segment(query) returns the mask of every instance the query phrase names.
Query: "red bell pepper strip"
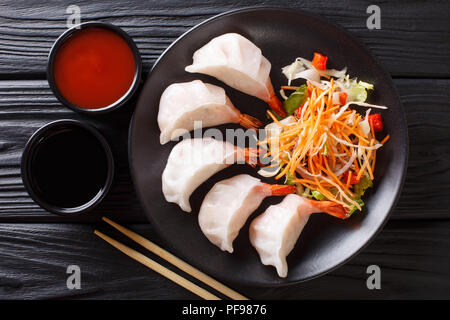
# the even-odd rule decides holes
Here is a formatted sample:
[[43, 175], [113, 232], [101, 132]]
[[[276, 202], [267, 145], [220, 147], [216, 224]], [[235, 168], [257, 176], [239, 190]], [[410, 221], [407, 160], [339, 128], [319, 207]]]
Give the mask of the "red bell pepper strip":
[[301, 116], [302, 109], [306, 103], [306, 102], [304, 103], [297, 109], [296, 114], [297, 118], [300, 118]]
[[347, 93], [343, 92], [342, 91], [339, 95], [339, 101], [341, 105], [345, 105], [347, 100], [347, 95], [348, 97]]
[[315, 52], [314, 51], [314, 56], [312, 61], [312, 65], [316, 68], [320, 70], [326, 70], [327, 57], [322, 55], [322, 54]]
[[375, 133], [383, 131], [384, 127], [383, 126], [382, 117], [381, 119], [381, 114], [371, 114], [373, 115], [369, 115], [369, 123]]
[[357, 174], [350, 172], [352, 171], [348, 171], [344, 173], [344, 183], [348, 183], [347, 182], [349, 178], [349, 174], [350, 176], [350, 182], [348, 182], [352, 185], [359, 183], [360, 179], [357, 178]]

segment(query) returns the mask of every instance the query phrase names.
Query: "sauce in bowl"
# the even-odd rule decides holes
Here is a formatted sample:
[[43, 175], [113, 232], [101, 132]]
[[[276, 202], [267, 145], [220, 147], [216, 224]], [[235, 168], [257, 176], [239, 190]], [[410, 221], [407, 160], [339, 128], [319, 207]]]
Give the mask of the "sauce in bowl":
[[83, 109], [98, 109], [110, 106], [126, 95], [133, 85], [136, 73], [136, 65], [135, 56], [130, 46], [121, 35], [111, 29], [93, 26], [76, 31], [66, 39], [57, 50], [54, 58], [52, 71], [55, 86], [61, 95], [72, 104]]
[[51, 212], [59, 214], [77, 214], [89, 211], [99, 204], [106, 195], [112, 183], [114, 175], [114, 160], [110, 147], [106, 140], [95, 128], [76, 120], [65, 119], [52, 122], [42, 127], [34, 133], [27, 143], [24, 149], [21, 162], [21, 173], [24, 184], [31, 197], [43, 208]]
[[107, 156], [101, 144], [90, 132], [80, 127], [66, 127], [59, 130], [41, 140], [39, 148], [35, 152], [31, 161], [31, 182], [44, 201], [60, 208], [73, 208], [78, 207], [94, 199], [97, 194], [102, 191], [108, 176]]

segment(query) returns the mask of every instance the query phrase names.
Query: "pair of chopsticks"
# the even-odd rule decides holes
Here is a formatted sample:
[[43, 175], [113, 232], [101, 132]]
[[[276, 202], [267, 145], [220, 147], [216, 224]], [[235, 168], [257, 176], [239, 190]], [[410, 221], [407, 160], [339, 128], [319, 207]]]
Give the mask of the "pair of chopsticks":
[[[217, 281], [206, 274], [195, 268], [157, 245], [134, 232], [120, 225], [105, 217], [101, 219], [110, 225], [132, 240], [139, 244], [154, 254], [160, 257], [191, 276], [199, 280], [228, 297], [235, 300], [247, 300], [249, 299]], [[113, 239], [99, 231], [95, 229], [94, 234], [98, 236], [119, 250], [133, 259], [143, 264], [149, 268], [174, 282], [195, 294], [207, 300], [220, 300], [220, 298], [174, 272], [155, 261], [127, 246]]]

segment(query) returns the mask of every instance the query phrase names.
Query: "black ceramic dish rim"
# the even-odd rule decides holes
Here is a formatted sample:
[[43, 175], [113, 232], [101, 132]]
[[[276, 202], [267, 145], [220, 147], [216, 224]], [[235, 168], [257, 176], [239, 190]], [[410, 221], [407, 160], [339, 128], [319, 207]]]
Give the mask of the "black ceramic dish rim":
[[[101, 133], [95, 128], [80, 121], [71, 119], [64, 119], [51, 122], [43, 126], [33, 133], [26, 144], [22, 154], [21, 165], [21, 174], [24, 185], [31, 198], [40, 206], [44, 209], [50, 212], [61, 215], [78, 215], [88, 212], [94, 208], [102, 201], [109, 191], [114, 178], [114, 158], [110, 147], [107, 141]], [[107, 177], [104, 185], [101, 191], [99, 191], [95, 197], [85, 204], [71, 208], [62, 208], [51, 204], [42, 199], [34, 189], [31, 180], [31, 163], [33, 158], [33, 154], [37, 149], [41, 141], [46, 138], [48, 134], [59, 127], [61, 128], [68, 127], [76, 127], [87, 131], [95, 137], [100, 143], [105, 153], [107, 160]]]
[[[134, 94], [137, 90], [140, 84], [142, 75], [142, 63], [139, 51], [133, 39], [123, 30], [119, 27], [109, 23], [103, 22], [84, 22], [69, 29], [59, 36], [57, 40], [54, 43], [49, 53], [47, 61], [47, 80], [52, 91], [58, 100], [67, 107], [76, 112], [92, 115], [96, 115], [108, 113], [117, 109], [125, 104]], [[105, 107], [93, 109], [84, 108], [76, 105], [67, 100], [60, 92], [55, 82], [53, 72], [54, 60], [57, 52], [64, 42], [77, 32], [94, 27], [107, 29], [114, 32], [123, 38], [127, 43], [133, 53], [136, 67], [133, 82], [127, 92], [123, 96], [113, 103]]]
[[[404, 144], [405, 155], [402, 164], [402, 173], [401, 180], [385, 217], [371, 237], [357, 250], [334, 265], [314, 275], [297, 280], [290, 280], [282, 279], [277, 283], [262, 283], [249, 280], [242, 282], [216, 274], [217, 278], [239, 285], [248, 285], [262, 288], [277, 287], [281, 287], [293, 285], [318, 278], [337, 269], [359, 254], [364, 248], [370, 244], [381, 231], [392, 213], [393, 209], [398, 202], [406, 177], [407, 167], [409, 155], [409, 141], [406, 118], [407, 117], [403, 117], [405, 132], [405, 146]], [[190, 34], [194, 30], [222, 17], [240, 12], [247, 12], [265, 10], [277, 10], [292, 13], [293, 11], [301, 14], [310, 16], [337, 29], [351, 38], [358, 45], [367, 52], [374, 63], [387, 78], [391, 79], [392, 87], [396, 97], [398, 106], [405, 116], [404, 107], [400, 100], [399, 95], [390, 75], [376, 57], [372, 55], [370, 50], [355, 36], [339, 25], [318, 15], [305, 10], [295, 9], [288, 9], [283, 7], [263, 6], [253, 6], [244, 8], [230, 10], [207, 19], [191, 28], [181, 35], [173, 42], [169, 46], [158, 58], [153, 65], [147, 77], [150, 78], [153, 71], [170, 50], [183, 38]], [[129, 166], [134, 187], [141, 204], [146, 210], [150, 209], [145, 206], [145, 202], [141, 200], [144, 197], [138, 187], [135, 177], [137, 173], [133, 166], [132, 145], [131, 139], [135, 120], [135, 111], [130, 122], [128, 140], [128, 148]], [[188, 261], [195, 264], [190, 258], [178, 250], [166, 239], [162, 236], [162, 241], [173, 251], [181, 255]], [[163, 234], [163, 231], [156, 224], [152, 224], [158, 234]], [[153, 223], [152, 219], [146, 214], [147, 218]]]

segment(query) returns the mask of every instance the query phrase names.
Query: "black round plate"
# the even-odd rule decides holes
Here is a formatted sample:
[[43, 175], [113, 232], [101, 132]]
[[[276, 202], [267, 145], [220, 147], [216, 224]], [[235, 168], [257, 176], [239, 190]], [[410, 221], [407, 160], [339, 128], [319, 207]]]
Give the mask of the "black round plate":
[[[140, 95], [130, 128], [129, 153], [132, 174], [139, 197], [150, 221], [173, 253], [214, 277], [231, 282], [250, 285], [273, 286], [296, 282], [316, 277], [336, 268], [353, 256], [374, 237], [386, 220], [399, 195], [406, 171], [408, 142], [405, 116], [397, 93], [390, 77], [364, 46], [341, 28], [314, 15], [289, 9], [255, 8], [234, 11], [219, 15], [204, 22], [184, 34], [167, 49], [155, 64]], [[239, 173], [249, 173], [257, 177], [256, 170], [244, 165], [234, 165], [217, 174], [200, 186], [191, 197], [192, 213], [185, 213], [175, 204], [166, 202], [161, 190], [161, 176], [169, 154], [176, 142], [160, 145], [157, 119], [159, 100], [164, 89], [170, 84], [198, 79], [224, 87], [231, 100], [241, 111], [265, 120], [267, 107], [264, 102], [236, 91], [210, 77], [185, 72], [184, 67], [192, 63], [193, 52], [215, 37], [228, 32], [236, 32], [254, 42], [272, 64], [271, 77], [275, 90], [287, 82], [280, 68], [290, 63], [298, 56], [311, 58], [314, 51], [328, 55], [328, 67], [339, 69], [347, 65], [349, 75], [374, 84], [376, 89], [369, 94], [368, 102], [388, 106], [389, 110], [381, 110], [386, 132], [391, 134], [391, 139], [377, 154], [377, 166], [375, 174], [375, 186], [364, 198], [367, 209], [344, 221], [322, 214], [313, 215], [302, 233], [296, 246], [288, 257], [289, 272], [287, 278], [279, 278], [274, 267], [262, 265], [256, 252], [248, 240], [248, 222], [234, 242], [235, 253], [231, 254], [222, 251], [210, 243], [202, 233], [198, 225], [197, 214], [203, 198], [215, 182]], [[279, 202], [280, 198], [273, 197], [265, 200], [249, 221], [271, 204]], [[233, 124], [222, 127], [237, 128]]]

